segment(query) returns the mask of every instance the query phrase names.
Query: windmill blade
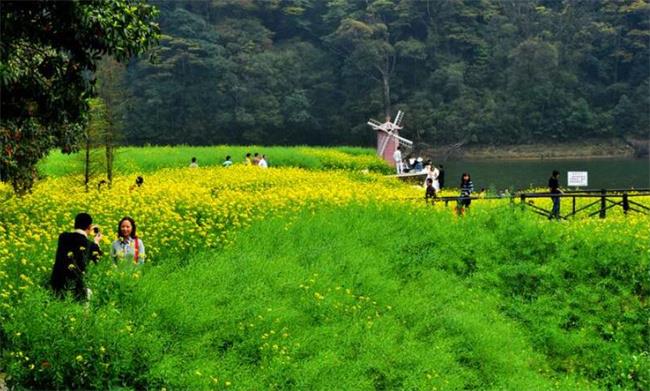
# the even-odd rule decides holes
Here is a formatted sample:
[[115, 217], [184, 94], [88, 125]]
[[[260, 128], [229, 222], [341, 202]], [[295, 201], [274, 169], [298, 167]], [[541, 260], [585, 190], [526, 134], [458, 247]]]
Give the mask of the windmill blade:
[[396, 126], [400, 126], [404, 115], [404, 113], [400, 110], [397, 115], [395, 120], [394, 123]]
[[403, 145], [409, 146], [409, 147], [413, 145], [413, 141], [407, 139], [395, 134], [394, 137], [398, 139], [399, 143]]
[[382, 123], [379, 122], [379, 121], [372, 119], [371, 119], [366, 123], [374, 129], [377, 129], [381, 127]]

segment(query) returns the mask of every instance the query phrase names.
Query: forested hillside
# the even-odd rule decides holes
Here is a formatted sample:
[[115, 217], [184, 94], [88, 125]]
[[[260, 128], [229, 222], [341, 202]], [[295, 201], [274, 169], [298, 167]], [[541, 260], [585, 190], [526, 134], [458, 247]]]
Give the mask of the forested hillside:
[[370, 116], [379, 119], [400, 109], [405, 111], [405, 136], [432, 145], [461, 142], [487, 144], [574, 140], [588, 138], [647, 137], [649, 128], [650, 4], [647, 0], [562, 1], [558, 0], [403, 0], [333, 1], [301, 0], [272, 1], [262, 0], [166, 1], [158, 1], [162, 38], [153, 63], [146, 59], [131, 62], [126, 71], [125, 139], [132, 144], [200, 144], [235, 143], [288, 144], [372, 144], [374, 136], [365, 123]]

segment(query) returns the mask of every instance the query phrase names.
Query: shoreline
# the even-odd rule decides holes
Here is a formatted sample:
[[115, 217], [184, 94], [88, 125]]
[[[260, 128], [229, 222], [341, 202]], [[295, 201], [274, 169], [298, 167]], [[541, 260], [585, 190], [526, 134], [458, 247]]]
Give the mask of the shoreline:
[[[457, 147], [443, 146], [435, 147], [425, 146], [419, 152], [426, 156], [437, 156], [439, 160], [478, 160], [538, 160], [542, 160], [621, 159], [648, 159], [648, 154], [639, 154], [638, 150], [621, 140], [613, 139], [611, 140], [591, 140], [579, 142], [548, 144], [544, 143], [524, 145], [473, 145]], [[639, 144], [648, 143], [647, 139], [639, 142]]]
[[628, 159], [637, 160], [648, 159], [641, 157], [635, 157], [631, 155], [583, 155], [561, 156], [540, 157], [528, 156], [486, 156], [482, 155], [478, 156], [471, 156], [467, 153], [462, 156], [453, 156], [446, 159], [446, 160], [451, 161], [459, 160], [466, 161], [484, 161], [489, 160], [512, 161], [543, 161], [550, 160], [548, 161], [566, 160], [626, 160]]

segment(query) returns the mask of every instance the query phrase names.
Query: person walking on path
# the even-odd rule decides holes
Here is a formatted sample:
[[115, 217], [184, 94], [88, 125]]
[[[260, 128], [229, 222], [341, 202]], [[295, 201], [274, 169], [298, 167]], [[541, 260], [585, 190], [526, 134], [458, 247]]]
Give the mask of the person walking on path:
[[398, 175], [402, 174], [403, 173], [402, 166], [402, 156], [400, 148], [400, 146], [397, 146], [397, 147], [393, 154], [393, 159], [395, 163], [397, 174]]
[[470, 197], [474, 189], [470, 174], [468, 173], [463, 173], [461, 177], [460, 188], [460, 195], [458, 205], [459, 203], [459, 214], [463, 214], [466, 208], [469, 208], [471, 201]]
[[563, 194], [559, 187], [559, 170], [554, 170], [548, 182], [549, 192], [556, 195], [551, 197], [553, 204], [552, 210], [549, 219], [555, 218], [556, 219], [560, 219], [560, 197], [556, 194]]
[[[75, 298], [79, 301], [83, 301], [89, 298], [91, 293], [89, 289], [85, 287], [84, 281], [84, 277], [87, 265], [91, 261], [96, 263], [102, 254], [99, 244], [102, 238], [102, 235], [98, 227], [94, 227], [92, 223], [92, 217], [86, 213], [79, 213], [75, 218], [74, 227], [74, 231], [60, 234], [57, 248], [55, 261], [52, 272], [51, 279], [51, 286], [56, 296], [62, 298], [66, 291], [72, 291]], [[88, 236], [93, 230], [95, 234], [93, 240], [89, 240]]]

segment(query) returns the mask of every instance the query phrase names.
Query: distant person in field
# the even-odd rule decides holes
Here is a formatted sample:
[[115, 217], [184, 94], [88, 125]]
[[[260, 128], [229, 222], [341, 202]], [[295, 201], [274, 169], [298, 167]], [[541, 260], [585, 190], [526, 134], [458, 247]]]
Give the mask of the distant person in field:
[[254, 155], [254, 156], [252, 161], [253, 165], [259, 165], [260, 158], [259, 153], [255, 152]]
[[[74, 231], [60, 234], [56, 254], [55, 263], [53, 267], [51, 278], [51, 286], [56, 296], [62, 298], [66, 291], [72, 291], [76, 299], [80, 301], [88, 300], [92, 292], [84, 286], [84, 277], [87, 265], [91, 261], [96, 263], [102, 254], [99, 244], [102, 238], [102, 235], [98, 228], [93, 226], [92, 221], [92, 217], [86, 213], [79, 213], [75, 218], [74, 227]], [[94, 232], [94, 238], [90, 241], [89, 236], [91, 232]]]
[[133, 218], [126, 216], [119, 221], [117, 228], [117, 233], [118, 239], [112, 243], [110, 254], [114, 261], [124, 260], [131, 261], [136, 264], [143, 264], [145, 257], [145, 248], [141, 239], [139, 239], [137, 235], [136, 224]]
[[[554, 170], [548, 182], [549, 192], [556, 195], [563, 194], [559, 187], [559, 174], [560, 174], [558, 170]], [[553, 218], [558, 219], [560, 218], [560, 196], [551, 196], [553, 204], [552, 210], [549, 219]]]
[[192, 157], [191, 160], [191, 162], [189, 166], [191, 168], [197, 168], [199, 167], [197, 162], [197, 158], [196, 157]]
[[439, 174], [438, 176], [439, 188], [441, 191], [444, 187], [445, 177], [445, 172], [444, 167], [441, 163], [439, 166]]
[[400, 148], [400, 146], [397, 146], [397, 147], [393, 154], [393, 159], [395, 163], [397, 174], [398, 175], [402, 174], [403, 173], [402, 166], [402, 154]]
[[258, 163], [258, 166], [262, 168], [268, 168], [268, 163], [266, 159], [266, 155], [262, 155]]
[[470, 174], [468, 173], [463, 173], [461, 177], [461, 181], [459, 186], [460, 190], [460, 196], [458, 204], [459, 212], [460, 214], [464, 213], [465, 209], [469, 207], [471, 203], [471, 199], [470, 198], [472, 193], [474, 189]]
[[436, 193], [439, 191], [439, 186], [438, 179], [439, 173], [438, 169], [434, 166], [430, 160], [426, 164], [425, 168], [425, 172], [427, 173], [426, 181], [425, 179], [425, 185], [427, 184], [429, 179], [431, 179], [433, 188], [435, 189]]
[[227, 155], [223, 163], [222, 164], [223, 167], [228, 167], [232, 166], [233, 162], [232, 163], [231, 156], [229, 155]]
[[144, 180], [142, 176], [138, 176], [135, 181], [135, 182], [129, 189], [129, 191], [132, 191], [142, 186], [144, 182]]
[[247, 152], [244, 161], [244, 165], [248, 166], [252, 165], [252, 161], [251, 154], [250, 151], [248, 154]]
[[437, 197], [436, 191], [433, 185], [433, 181], [431, 178], [427, 178], [426, 183], [425, 197], [425, 201], [432, 200]]

